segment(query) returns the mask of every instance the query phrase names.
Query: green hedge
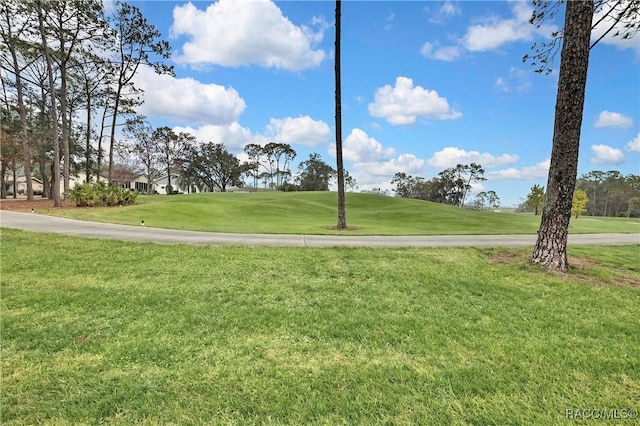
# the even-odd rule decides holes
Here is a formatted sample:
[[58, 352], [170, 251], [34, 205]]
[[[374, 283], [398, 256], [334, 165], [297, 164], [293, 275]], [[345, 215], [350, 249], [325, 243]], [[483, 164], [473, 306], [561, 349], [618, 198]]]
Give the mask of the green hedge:
[[103, 181], [77, 184], [73, 189], [69, 190], [68, 194], [73, 202], [79, 207], [123, 206], [135, 203], [137, 192], [120, 186], [116, 184], [108, 185]]

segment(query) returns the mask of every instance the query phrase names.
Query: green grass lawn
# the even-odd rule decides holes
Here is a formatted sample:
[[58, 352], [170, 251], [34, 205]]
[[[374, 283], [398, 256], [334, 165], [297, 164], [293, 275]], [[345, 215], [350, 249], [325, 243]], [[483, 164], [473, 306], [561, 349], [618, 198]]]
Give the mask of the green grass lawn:
[[[337, 232], [334, 228], [337, 222], [337, 194], [328, 192], [258, 192], [254, 193], [228, 193], [139, 196], [137, 205], [117, 208], [89, 208], [62, 210], [50, 210], [43, 213], [84, 220], [139, 225], [143, 219], [147, 226], [178, 229], [218, 232], [257, 233], [329, 234], [344, 233], [366, 235], [431, 235], [454, 234], [534, 234], [539, 229], [540, 217], [532, 214], [499, 213], [465, 210], [450, 206], [417, 200], [353, 193], [347, 193], [347, 223], [353, 229]], [[612, 218], [580, 218], [571, 220], [570, 233], [603, 233], [610, 232], [633, 233], [640, 232], [640, 219]]]
[[530, 250], [448, 249], [317, 249], [250, 247], [204, 247], [121, 242], [32, 233], [3, 229], [1, 234], [2, 348], [1, 424], [365, 424], [536, 424], [543, 425], [564, 424], [566, 409], [639, 409], [640, 396], [640, 281], [639, 246], [570, 247], [570, 258], [577, 267], [569, 274], [552, 274], [526, 263]]

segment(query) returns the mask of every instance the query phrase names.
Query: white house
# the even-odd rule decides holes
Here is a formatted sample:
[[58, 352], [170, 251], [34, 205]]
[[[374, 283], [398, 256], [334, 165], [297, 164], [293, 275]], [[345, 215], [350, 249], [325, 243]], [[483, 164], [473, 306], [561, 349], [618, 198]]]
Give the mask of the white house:
[[[191, 187], [185, 185], [181, 185], [182, 181], [180, 177], [176, 174], [171, 174], [171, 184], [173, 192], [184, 193], [196, 193], [205, 192], [200, 190], [197, 186], [192, 184]], [[167, 194], [166, 189], [168, 182], [168, 176], [165, 174], [159, 178], [155, 181], [156, 185], [156, 191], [160, 194]]]
[[[25, 194], [27, 191], [27, 180], [25, 176], [17, 176], [16, 179], [17, 194]], [[34, 193], [42, 194], [43, 189], [43, 185], [42, 181], [36, 178], [32, 177], [31, 179], [32, 183], [32, 189]], [[14, 195], [14, 190], [13, 179], [5, 180], [6, 189], [7, 189], [6, 193], [9, 195]]]
[[[111, 182], [120, 184], [124, 188], [135, 190], [141, 193], [147, 193], [149, 186], [148, 180], [146, 176], [137, 174], [117, 172], [112, 173], [112, 177]], [[76, 176], [72, 176], [70, 179], [70, 188], [73, 188], [77, 184], [82, 184], [87, 181], [85, 173], [81, 173]], [[101, 180], [107, 182], [107, 177], [105, 174], [101, 173]], [[90, 181], [92, 182], [96, 182], [96, 177], [91, 174]], [[152, 191], [157, 189], [152, 181], [151, 187]], [[61, 191], [63, 186], [61, 182]]]

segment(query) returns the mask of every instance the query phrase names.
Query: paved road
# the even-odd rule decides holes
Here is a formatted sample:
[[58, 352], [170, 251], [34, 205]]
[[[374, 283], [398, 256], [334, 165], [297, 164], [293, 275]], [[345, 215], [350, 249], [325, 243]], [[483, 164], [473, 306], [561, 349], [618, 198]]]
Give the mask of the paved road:
[[[186, 231], [81, 221], [37, 214], [0, 211], [0, 226], [31, 231], [56, 233], [86, 237], [164, 243], [177, 243], [207, 245], [291, 246], [306, 247], [331, 247], [335, 246], [354, 247], [506, 247], [533, 246], [536, 239], [535, 235], [515, 235], [409, 236], [296, 235], [274, 234], [238, 234]], [[640, 234], [577, 234], [569, 236], [569, 244], [598, 245], [640, 244]]]

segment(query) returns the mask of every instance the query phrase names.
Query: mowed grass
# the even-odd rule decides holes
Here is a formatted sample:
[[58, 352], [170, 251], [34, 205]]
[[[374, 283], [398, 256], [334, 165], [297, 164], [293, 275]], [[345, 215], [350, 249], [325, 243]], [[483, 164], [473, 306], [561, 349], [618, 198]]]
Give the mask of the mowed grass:
[[570, 258], [578, 268], [563, 276], [526, 263], [530, 250], [446, 249], [332, 249], [160, 245], [88, 239], [3, 229], [1, 237], [2, 295], [2, 424], [366, 424], [484, 424], [565, 424], [566, 409], [639, 409], [640, 396], [640, 281], [639, 246], [570, 248]]
[[[450, 206], [424, 201], [355, 193], [347, 193], [347, 222], [350, 229], [346, 231], [337, 231], [337, 194], [329, 192], [258, 192], [254, 193], [224, 193], [141, 196], [137, 205], [117, 208], [93, 208], [50, 210], [41, 213], [92, 221], [139, 225], [143, 219], [147, 226], [165, 228], [216, 232], [255, 233], [326, 234], [343, 233], [361, 235], [432, 235], [455, 234], [534, 234], [539, 229], [540, 217], [532, 214], [520, 214], [465, 210]], [[571, 220], [570, 233], [604, 233], [609, 232], [632, 233], [640, 232], [640, 219], [612, 218], [580, 218]]]

